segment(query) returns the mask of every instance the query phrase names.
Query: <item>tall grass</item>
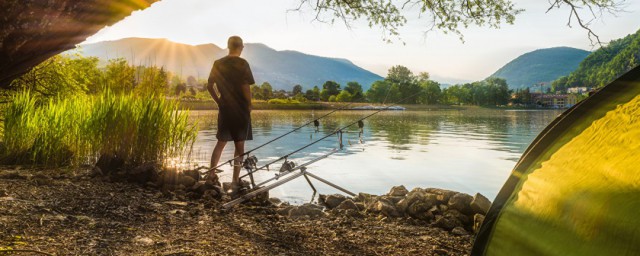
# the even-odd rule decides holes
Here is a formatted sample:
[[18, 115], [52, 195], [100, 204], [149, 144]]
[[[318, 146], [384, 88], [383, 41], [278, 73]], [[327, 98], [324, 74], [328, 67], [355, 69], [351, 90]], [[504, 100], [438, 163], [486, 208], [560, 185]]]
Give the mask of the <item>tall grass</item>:
[[34, 164], [52, 166], [94, 164], [101, 155], [116, 155], [130, 166], [146, 163], [163, 164], [168, 158], [189, 154], [196, 135], [196, 126], [187, 124], [188, 112], [179, 110], [177, 102], [158, 97], [138, 97], [132, 94], [116, 94], [108, 90], [96, 96], [81, 95], [76, 97], [52, 99], [44, 103], [38, 103], [33, 95], [27, 91], [17, 94], [7, 108], [5, 115], [3, 140], [5, 149], [0, 153], [2, 162], [14, 164]]

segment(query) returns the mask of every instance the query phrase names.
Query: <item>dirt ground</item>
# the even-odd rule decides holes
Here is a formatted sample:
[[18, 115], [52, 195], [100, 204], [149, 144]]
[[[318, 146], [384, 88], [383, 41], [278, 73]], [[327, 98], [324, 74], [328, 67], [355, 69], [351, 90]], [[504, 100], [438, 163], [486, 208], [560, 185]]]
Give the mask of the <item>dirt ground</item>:
[[381, 219], [376, 216], [355, 217], [330, 215], [315, 219], [293, 219], [276, 214], [277, 207], [242, 205], [229, 211], [220, 211], [220, 202], [185, 199], [182, 195], [136, 184], [111, 182], [89, 177], [89, 170], [36, 170], [17, 167], [2, 167], [0, 171], [0, 255], [469, 255], [473, 237], [469, 235], [457, 236], [411, 219]]

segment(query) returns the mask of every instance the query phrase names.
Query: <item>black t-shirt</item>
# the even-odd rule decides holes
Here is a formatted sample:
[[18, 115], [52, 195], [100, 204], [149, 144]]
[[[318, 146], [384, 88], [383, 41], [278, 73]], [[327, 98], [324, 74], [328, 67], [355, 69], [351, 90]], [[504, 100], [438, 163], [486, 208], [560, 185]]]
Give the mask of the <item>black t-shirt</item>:
[[243, 85], [251, 85], [255, 83], [250, 67], [247, 61], [242, 58], [234, 56], [226, 56], [215, 61], [212, 68], [208, 79], [209, 83], [215, 83], [221, 95], [219, 106], [221, 108], [235, 108], [248, 109], [249, 104], [243, 94], [241, 87]]

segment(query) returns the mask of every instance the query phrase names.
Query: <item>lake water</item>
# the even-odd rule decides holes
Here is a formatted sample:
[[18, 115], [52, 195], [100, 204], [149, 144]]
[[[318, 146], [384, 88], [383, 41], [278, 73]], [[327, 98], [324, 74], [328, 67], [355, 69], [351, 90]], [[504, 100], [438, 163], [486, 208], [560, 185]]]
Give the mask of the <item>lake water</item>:
[[[473, 108], [461, 110], [385, 111], [366, 119], [361, 144], [357, 125], [352, 126], [343, 136], [344, 150], [309, 166], [308, 171], [356, 193], [363, 192], [374, 194], [384, 194], [394, 185], [404, 185], [410, 190], [415, 187], [435, 187], [454, 190], [471, 194], [479, 192], [493, 200], [521, 155], [530, 143], [544, 127], [560, 114], [561, 110], [498, 110]], [[374, 111], [339, 111], [320, 121], [320, 128], [318, 132], [310, 125], [254, 152], [259, 160], [258, 167], [295, 150], [369, 114]], [[253, 128], [254, 140], [246, 142], [246, 150], [251, 149], [268, 141], [328, 112], [326, 111], [274, 111], [253, 111]], [[215, 141], [217, 111], [195, 111], [190, 114], [198, 121], [200, 129], [194, 148], [194, 164], [207, 166]], [[312, 191], [302, 177], [272, 190], [270, 195], [297, 204], [311, 200]], [[330, 151], [338, 146], [337, 136], [332, 136], [290, 157], [298, 165]], [[271, 172], [260, 171], [254, 175], [258, 181], [274, 177], [281, 163], [271, 165]], [[340, 192], [314, 180], [315, 187], [323, 194]], [[232, 173], [230, 165], [225, 165], [220, 176], [223, 181], [229, 181]], [[222, 156], [222, 161], [233, 158], [233, 144], [229, 143]]]

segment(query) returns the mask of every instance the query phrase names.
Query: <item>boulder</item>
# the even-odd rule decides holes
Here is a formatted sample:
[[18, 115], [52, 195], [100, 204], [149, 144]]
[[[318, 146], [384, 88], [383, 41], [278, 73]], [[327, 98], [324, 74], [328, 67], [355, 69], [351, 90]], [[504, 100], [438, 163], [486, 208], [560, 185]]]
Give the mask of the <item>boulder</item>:
[[213, 185], [204, 181], [198, 181], [189, 189], [199, 194], [205, 194], [203, 193], [207, 190], [213, 189], [214, 187]]
[[460, 227], [456, 227], [451, 230], [451, 233], [458, 236], [467, 235], [468, 235], [467, 231], [464, 228]]
[[271, 197], [273, 198], [269, 198], [268, 200], [271, 204], [272, 205], [278, 207], [282, 205], [283, 204], [282, 200], [278, 199], [280, 198]]
[[471, 227], [471, 221], [470, 217], [467, 216], [456, 210], [450, 209], [443, 214], [443, 216], [447, 217], [451, 217], [456, 219], [459, 220], [462, 225], [466, 227]]
[[380, 196], [379, 199], [384, 199], [390, 202], [394, 205], [395, 205], [400, 201], [406, 197], [400, 196], [393, 196], [383, 195], [385, 196]]
[[332, 209], [336, 207], [348, 198], [343, 195], [339, 194], [333, 194], [331, 195], [321, 195], [319, 198], [319, 202], [327, 207], [327, 208]]
[[322, 206], [307, 203], [300, 206], [294, 207], [290, 210], [288, 216], [292, 218], [299, 218], [305, 216], [307, 216], [311, 218], [316, 218], [324, 216], [325, 214], [322, 209]]
[[384, 215], [388, 217], [401, 217], [402, 215], [389, 201], [382, 199], [380, 199], [374, 203], [370, 204], [366, 211], [369, 211], [375, 213], [379, 213]]
[[178, 185], [182, 185], [186, 188], [191, 188], [196, 184], [196, 180], [189, 176], [181, 175], [178, 179]]
[[436, 227], [439, 227], [445, 230], [450, 231], [456, 227], [462, 227], [462, 223], [456, 218], [455, 217], [440, 215], [442, 216], [436, 216], [435, 220], [432, 225]]
[[290, 211], [294, 208], [296, 208], [293, 206], [287, 206], [283, 207], [279, 207], [276, 211], [277, 214], [283, 216], [289, 216]]
[[358, 195], [354, 198], [356, 202], [361, 202], [365, 205], [368, 205], [373, 203], [377, 200], [377, 196], [366, 193], [358, 193]]
[[359, 211], [359, 209], [357, 205], [350, 199], [346, 199], [336, 207], [333, 209], [344, 210], [352, 210]]
[[448, 203], [448, 207], [449, 209], [453, 209], [465, 214], [472, 214], [473, 212], [470, 206], [470, 204], [473, 199], [473, 197], [467, 194], [461, 193], [457, 193], [450, 198]]
[[425, 192], [437, 195], [437, 200], [441, 203], [448, 203], [448, 202], [453, 195], [457, 194], [457, 192], [449, 190], [442, 189], [436, 188], [428, 188], [424, 189]]
[[484, 215], [488, 212], [490, 207], [491, 207], [491, 203], [486, 197], [479, 193], [476, 193], [473, 198], [470, 204], [470, 206], [474, 213], [479, 213]]
[[417, 201], [412, 204], [406, 209], [406, 214], [414, 218], [427, 221], [433, 219], [434, 217], [433, 213], [430, 210], [433, 206], [434, 205], [426, 201]]
[[133, 169], [129, 172], [128, 180], [131, 182], [136, 182], [140, 184], [144, 184], [151, 181], [156, 180], [160, 171], [158, 167], [156, 165], [152, 164], [143, 164]]
[[407, 208], [416, 202], [423, 202], [420, 207], [426, 210], [430, 209], [437, 201], [436, 195], [427, 193], [423, 191], [419, 190], [413, 190], [407, 194], [405, 198], [397, 202], [396, 207], [399, 212], [403, 213], [407, 212]]
[[485, 216], [486, 215], [479, 214], [475, 214], [474, 216], [474, 220], [473, 229], [474, 233], [478, 233], [479, 230], [484, 220]]
[[409, 191], [402, 185], [398, 186], [396, 186], [392, 187], [390, 191], [387, 195], [390, 196], [397, 196], [402, 197], [406, 195]]

